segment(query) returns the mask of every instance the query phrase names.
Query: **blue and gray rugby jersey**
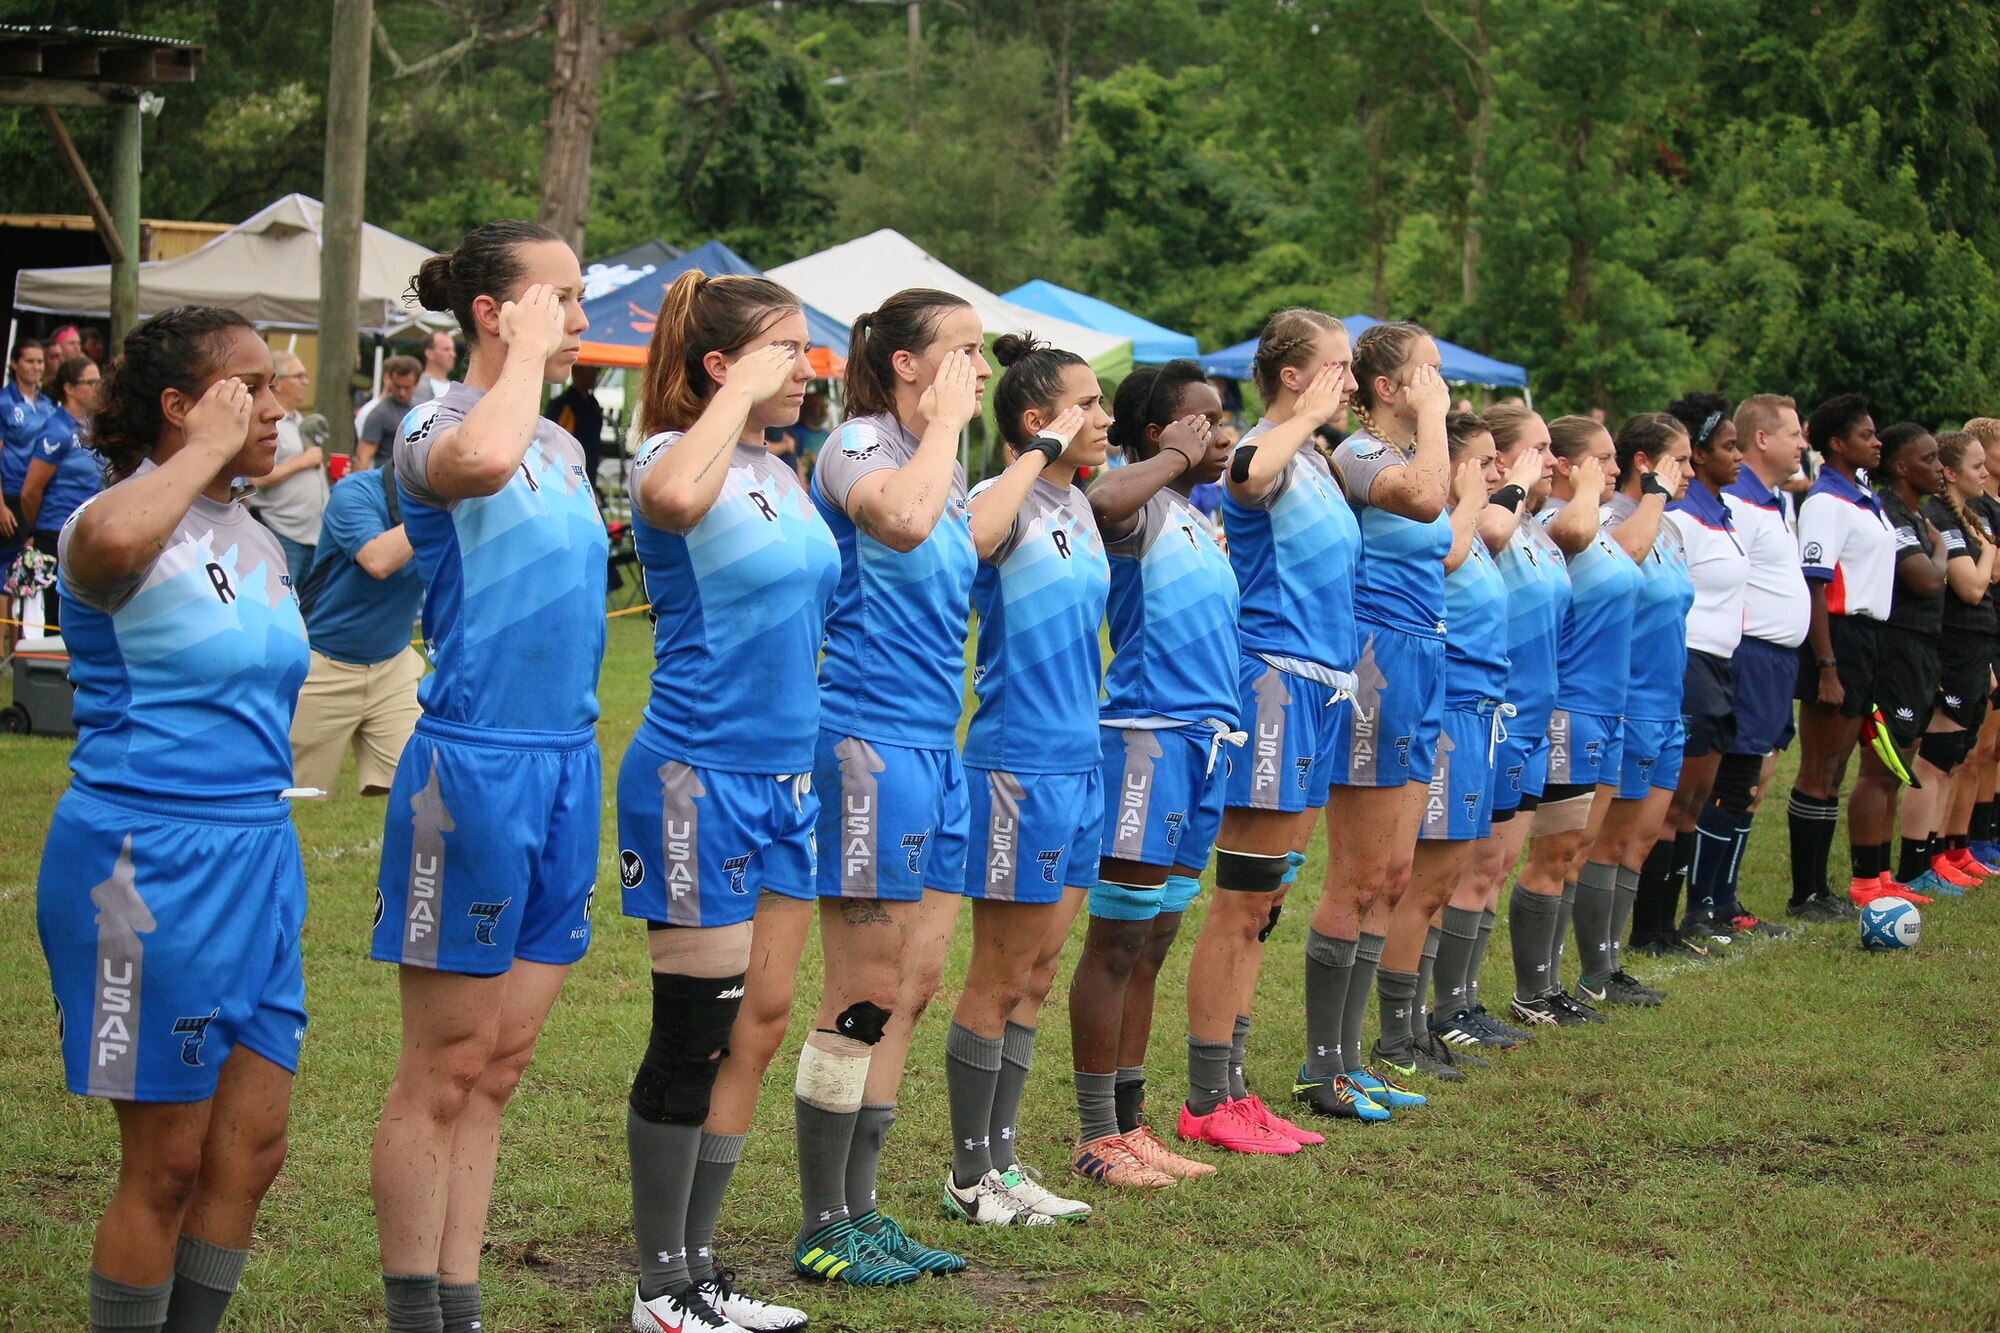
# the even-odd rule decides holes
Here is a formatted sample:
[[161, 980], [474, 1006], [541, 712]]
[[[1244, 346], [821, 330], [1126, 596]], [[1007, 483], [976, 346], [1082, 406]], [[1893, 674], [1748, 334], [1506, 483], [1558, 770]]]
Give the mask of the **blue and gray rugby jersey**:
[[[1619, 718], [1624, 712], [1633, 655], [1633, 618], [1642, 577], [1636, 565], [1601, 527], [1589, 547], [1569, 558], [1570, 610], [1562, 632], [1557, 704], [1573, 712]], [[1546, 527], [1567, 506], [1565, 501], [1549, 499], [1535, 517]]]
[[402, 420], [393, 453], [405, 527], [426, 583], [422, 626], [435, 669], [418, 688], [425, 712], [444, 721], [502, 730], [568, 732], [591, 726], [598, 718], [596, 684], [604, 649], [607, 536], [585, 473], [585, 456], [577, 441], [552, 421], [538, 417], [522, 464], [498, 493], [449, 501], [430, 488], [427, 471], [430, 449], [440, 435], [461, 423], [485, 391], [454, 382], [444, 396], [416, 406]]
[[969, 526], [963, 468], [955, 466], [950, 495], [938, 522], [923, 543], [904, 554], [863, 533], [845, 511], [851, 487], [873, 472], [899, 468], [913, 456], [920, 440], [887, 413], [845, 421], [820, 449], [812, 479], [812, 496], [840, 551], [840, 574], [829, 619], [820, 676], [821, 727], [842, 735], [917, 749], [953, 749], [963, 705], [967, 608], [978, 561]]
[[1445, 577], [1445, 615], [1452, 628], [1445, 641], [1445, 684], [1447, 705], [1468, 707], [1485, 699], [1508, 701], [1509, 660], [1509, 602], [1507, 586], [1499, 568], [1483, 542], [1475, 534], [1468, 557]]
[[972, 593], [979, 624], [974, 690], [979, 702], [968, 728], [963, 761], [968, 767], [1024, 773], [1079, 773], [1097, 768], [1101, 755], [1097, 706], [1102, 674], [1099, 628], [1106, 605], [1110, 577], [1106, 553], [1089, 506], [1081, 490], [1038, 478], [1008, 534], [991, 556], [980, 562]]
[[[68, 577], [73, 521], [58, 537], [63, 637], [70, 652], [77, 737], [69, 766], [79, 782], [148, 797], [219, 799], [272, 796], [292, 786], [291, 719], [309, 661], [305, 631], [281, 548], [240, 502], [221, 504], [198, 496], [149, 568], [121, 588], [79, 589]], [[135, 476], [155, 467], [147, 460]]]
[[[810, 773], [820, 716], [816, 672], [826, 615], [840, 570], [840, 554], [792, 468], [773, 459], [765, 447], [738, 442], [719, 496], [702, 520], [684, 534], [654, 527], [634, 505], [634, 532], [655, 622], [656, 666], [639, 733], [656, 752], [694, 766], [743, 773]], [[631, 469], [632, 494], [682, 432], [667, 432], [646, 441]]]
[[[1335, 671], [1352, 671], [1360, 652], [1355, 623], [1354, 575], [1361, 551], [1361, 529], [1323, 454], [1310, 442], [1300, 448], [1270, 493], [1255, 505], [1243, 505], [1225, 489], [1222, 510], [1230, 562], [1237, 575], [1241, 601], [1240, 632], [1244, 651], [1302, 659]], [[1252, 445], [1277, 424], [1266, 418], [1243, 435], [1237, 450]]]
[[1522, 734], [1541, 735], [1556, 704], [1563, 632], [1568, 616], [1571, 591], [1567, 563], [1561, 550], [1534, 515], [1524, 515], [1496, 562], [1506, 587], [1508, 679], [1504, 698], [1517, 709]]
[[[1630, 718], [1649, 721], [1671, 721], [1680, 719], [1686, 662], [1687, 618], [1696, 596], [1688, 568], [1684, 541], [1677, 527], [1663, 518], [1651, 551], [1637, 566], [1641, 579], [1627, 632], [1638, 648], [1633, 654], [1624, 714]], [[1621, 492], [1605, 505], [1601, 514], [1605, 532], [1614, 530], [1635, 512], [1639, 501]]]
[[1110, 569], [1108, 616], [1113, 657], [1105, 676], [1105, 699], [1100, 713], [1104, 718], [1164, 717], [1193, 722], [1217, 719], [1235, 724], [1239, 705], [1238, 677], [1240, 649], [1237, 622], [1239, 603], [1235, 573], [1198, 510], [1174, 490], [1162, 489], [1146, 503], [1129, 535], [1104, 542]]
[[1408, 465], [1408, 458], [1364, 429], [1348, 437], [1333, 453], [1347, 496], [1358, 515], [1362, 541], [1354, 594], [1355, 616], [1372, 623], [1433, 639], [1445, 636], [1445, 577], [1442, 563], [1451, 548], [1450, 522], [1443, 512], [1427, 523], [1405, 518], [1375, 505], [1369, 496], [1377, 479], [1387, 468]]

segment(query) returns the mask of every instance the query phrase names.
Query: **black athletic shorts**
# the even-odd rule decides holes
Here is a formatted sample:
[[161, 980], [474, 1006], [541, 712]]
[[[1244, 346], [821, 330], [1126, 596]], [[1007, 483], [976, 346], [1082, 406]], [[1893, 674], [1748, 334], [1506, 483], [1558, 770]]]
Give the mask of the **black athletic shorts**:
[[1587, 783], [1547, 783], [1539, 800], [1539, 804], [1555, 804], [1582, 796], [1593, 795], [1596, 789], [1595, 785]]
[[1731, 748], [1735, 739], [1735, 687], [1732, 663], [1702, 651], [1690, 649], [1687, 655], [1682, 706], [1682, 719], [1685, 735], [1683, 753], [1685, 757], [1700, 757]]
[[1491, 823], [1498, 824], [1507, 822], [1517, 815], [1530, 816], [1541, 802], [1541, 796], [1522, 792], [1518, 805], [1506, 810], [1497, 810], [1492, 813]]
[[1966, 730], [1977, 730], [1983, 722], [1987, 705], [1989, 673], [1992, 669], [1990, 641], [1987, 636], [1947, 631], [1939, 639], [1939, 684], [1935, 706]]
[[[1880, 652], [1879, 642], [1884, 628], [1883, 622], [1860, 616], [1829, 614], [1827, 618], [1832, 651], [1844, 697], [1841, 713], [1850, 717], [1864, 717], [1871, 708]], [[1818, 699], [1819, 674], [1812, 644], [1810, 638], [1799, 646], [1799, 671], [1795, 693], [1800, 702], [1815, 703]]]
[[1938, 690], [1940, 675], [1938, 640], [1934, 637], [1885, 624], [1881, 631], [1878, 660], [1872, 690], [1872, 702], [1881, 713], [1891, 735], [1903, 748], [1915, 743], [1926, 731]]

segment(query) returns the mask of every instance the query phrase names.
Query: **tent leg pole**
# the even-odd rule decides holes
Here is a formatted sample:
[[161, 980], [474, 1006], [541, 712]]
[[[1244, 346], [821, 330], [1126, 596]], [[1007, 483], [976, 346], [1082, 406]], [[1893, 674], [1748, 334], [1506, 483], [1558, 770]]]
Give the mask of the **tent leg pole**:
[[382, 369], [384, 358], [384, 343], [379, 334], [374, 340], [374, 352], [371, 395], [380, 398], [382, 391]]
[[109, 346], [118, 347], [138, 321], [140, 241], [141, 110], [136, 97], [131, 102], [115, 105], [111, 110], [113, 132], [110, 213], [125, 253], [112, 263], [109, 308]]

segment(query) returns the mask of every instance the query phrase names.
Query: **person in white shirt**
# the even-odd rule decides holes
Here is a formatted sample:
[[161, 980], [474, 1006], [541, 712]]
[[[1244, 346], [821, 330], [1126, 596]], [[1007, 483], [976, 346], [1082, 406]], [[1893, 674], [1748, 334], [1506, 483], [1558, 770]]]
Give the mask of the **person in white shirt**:
[[428, 338], [423, 354], [423, 372], [417, 388], [417, 401], [443, 397], [451, 386], [450, 373], [457, 363], [458, 351], [455, 339], [448, 330], [434, 330]]
[[271, 390], [286, 413], [277, 425], [278, 441], [274, 466], [268, 474], [250, 481], [256, 492], [246, 500], [251, 511], [278, 539], [294, 582], [302, 580], [311, 565], [321, 529], [321, 518], [328, 496], [322, 449], [305, 441], [301, 434], [301, 409], [311, 379], [300, 357], [286, 351], [274, 355], [275, 371]]

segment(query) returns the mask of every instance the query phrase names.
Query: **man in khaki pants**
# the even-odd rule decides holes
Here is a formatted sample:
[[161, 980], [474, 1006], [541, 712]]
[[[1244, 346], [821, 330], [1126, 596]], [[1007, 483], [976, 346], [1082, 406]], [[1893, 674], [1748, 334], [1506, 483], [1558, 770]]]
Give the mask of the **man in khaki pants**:
[[411, 735], [420, 712], [416, 691], [427, 665], [411, 645], [412, 629], [425, 589], [402, 524], [392, 469], [355, 472], [334, 485], [323, 514], [320, 538], [311, 571], [298, 582], [311, 648], [311, 667], [302, 688], [290, 735], [297, 786], [332, 790], [346, 749], [355, 753], [360, 794], [387, 795], [402, 750]]

